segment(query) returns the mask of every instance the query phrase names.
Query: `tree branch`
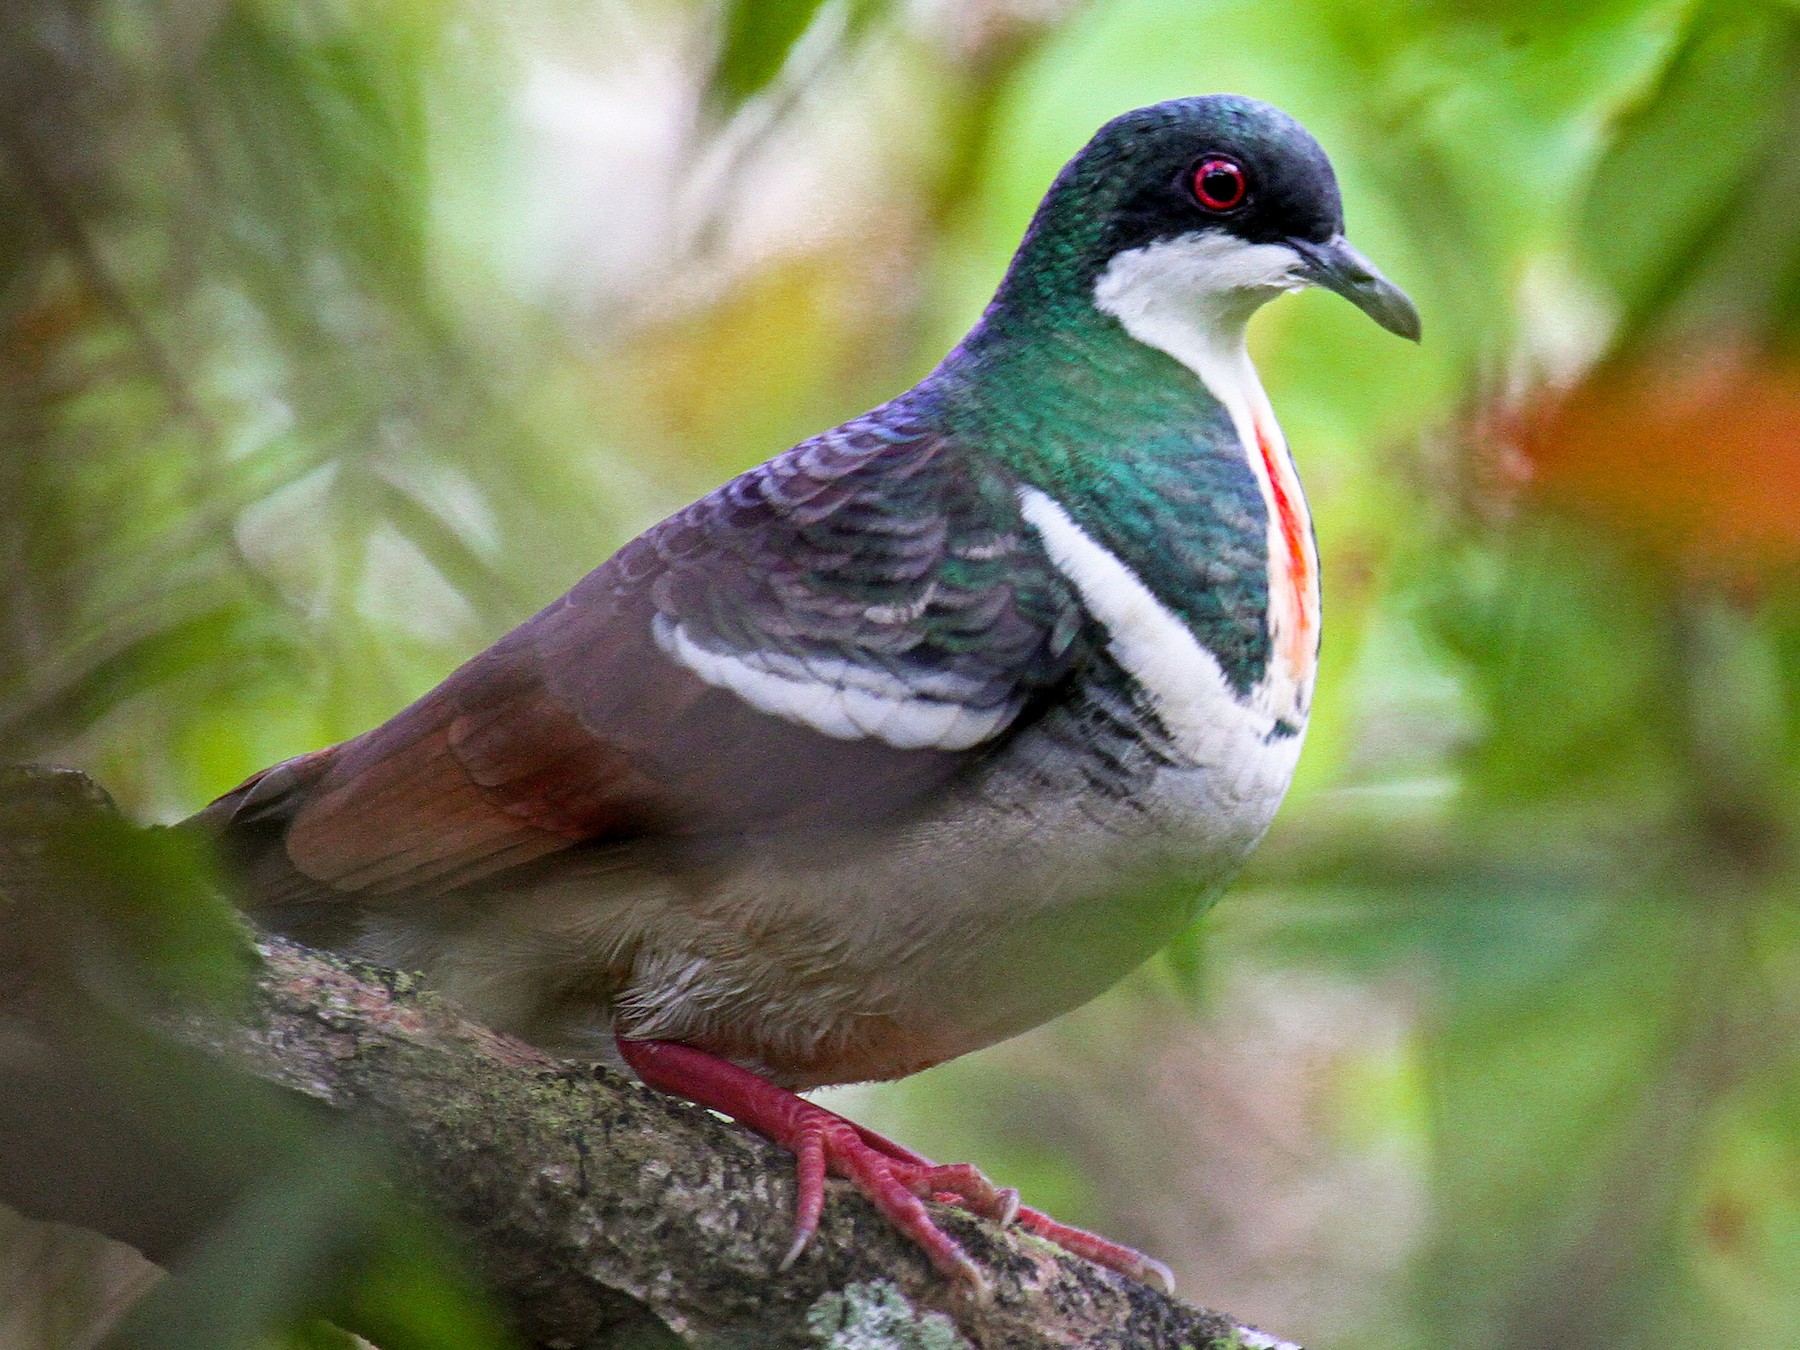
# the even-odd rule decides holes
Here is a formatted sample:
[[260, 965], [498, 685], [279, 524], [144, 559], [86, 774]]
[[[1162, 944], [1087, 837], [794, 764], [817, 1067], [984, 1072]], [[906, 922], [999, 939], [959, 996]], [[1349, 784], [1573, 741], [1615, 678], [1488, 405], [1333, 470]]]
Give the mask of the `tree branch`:
[[34, 1216], [79, 1223], [131, 1243], [165, 1264], [200, 1243], [250, 1193], [281, 1150], [261, 1160], [206, 1136], [231, 1124], [189, 1112], [145, 1109], [143, 1084], [153, 1084], [160, 1108], [185, 1092], [196, 1110], [220, 1099], [218, 1083], [255, 1088], [327, 1130], [346, 1123], [384, 1139], [401, 1172], [395, 1183], [453, 1221], [473, 1261], [521, 1334], [537, 1346], [860, 1347], [1013, 1348], [1275, 1346], [1282, 1343], [1080, 1261], [1043, 1242], [941, 1206], [933, 1213], [993, 1278], [991, 1297], [962, 1298], [855, 1193], [835, 1182], [817, 1240], [789, 1272], [777, 1273], [793, 1206], [792, 1159], [744, 1129], [601, 1068], [572, 1065], [475, 1024], [409, 977], [265, 937], [247, 1003], [225, 1014], [157, 999], [70, 1014], [69, 989], [93, 982], [95, 926], [67, 927], [85, 895], [56, 883], [43, 825], [104, 818], [111, 805], [79, 775], [14, 770], [0, 782], [0, 1199]]

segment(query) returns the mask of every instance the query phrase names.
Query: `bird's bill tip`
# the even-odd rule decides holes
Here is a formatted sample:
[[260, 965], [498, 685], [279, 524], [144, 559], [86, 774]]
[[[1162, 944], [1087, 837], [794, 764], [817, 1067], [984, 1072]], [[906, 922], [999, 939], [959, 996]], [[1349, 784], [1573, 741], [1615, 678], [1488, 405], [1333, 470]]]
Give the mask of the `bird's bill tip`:
[[1412, 341], [1420, 342], [1422, 327], [1418, 310], [1409, 297], [1340, 234], [1321, 244], [1307, 240], [1290, 241], [1302, 261], [1301, 275], [1305, 280], [1343, 296], [1388, 331]]

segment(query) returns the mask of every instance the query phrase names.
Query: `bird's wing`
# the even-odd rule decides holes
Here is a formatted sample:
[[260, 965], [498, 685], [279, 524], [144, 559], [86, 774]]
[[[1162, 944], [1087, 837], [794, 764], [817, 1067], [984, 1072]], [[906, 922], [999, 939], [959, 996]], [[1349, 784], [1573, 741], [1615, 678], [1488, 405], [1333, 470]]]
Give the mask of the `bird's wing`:
[[892, 818], [991, 748], [1074, 665], [1088, 640], [1079, 604], [1021, 520], [1008, 475], [892, 410], [842, 426], [742, 476], [640, 536], [566, 594], [387, 723], [344, 745], [274, 767], [215, 803], [205, 815], [229, 833], [275, 835], [302, 888], [373, 895], [450, 889], [575, 845], [658, 837], [710, 847], [765, 831], [818, 826], [848, 828]]

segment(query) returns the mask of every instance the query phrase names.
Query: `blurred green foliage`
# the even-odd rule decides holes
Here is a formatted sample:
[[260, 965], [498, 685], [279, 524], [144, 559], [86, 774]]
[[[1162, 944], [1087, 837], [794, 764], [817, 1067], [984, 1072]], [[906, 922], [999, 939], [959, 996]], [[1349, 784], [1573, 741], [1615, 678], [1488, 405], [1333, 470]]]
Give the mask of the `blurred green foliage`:
[[394, 1169], [377, 1142], [348, 1133], [311, 1138], [298, 1166], [276, 1171], [180, 1262], [173, 1275], [143, 1298], [107, 1339], [104, 1350], [238, 1350], [265, 1342], [273, 1331], [286, 1331], [297, 1350], [353, 1350], [355, 1343], [328, 1318], [356, 1327], [387, 1350], [505, 1350], [517, 1344], [470, 1282], [449, 1243], [399, 1206], [383, 1183]]
[[[262, 765], [369, 727], [690, 494], [915, 379], [975, 316], [1054, 169], [1110, 114], [1171, 95], [1230, 88], [1279, 102], [1316, 131], [1338, 163], [1354, 238], [1420, 301], [1428, 341], [1405, 350], [1326, 295], [1282, 302], [1257, 321], [1253, 346], [1310, 486], [1327, 573], [1327, 659], [1300, 784], [1245, 885], [1167, 965], [1064, 1024], [861, 1100], [927, 1150], [967, 1152], [1063, 1215], [1158, 1249], [1197, 1296], [1320, 1347], [1800, 1344], [1800, 877], [1800, 519], [1778, 485], [1800, 483], [1800, 417], [1787, 397], [1800, 314], [1800, 12], [1777, 2], [1325, 0], [845, 2], [211, 0], [195, 7], [19, 0], [0, 17], [0, 661], [0, 754], [80, 763], [143, 816], [175, 818]], [[144, 1345], [214, 1317], [220, 1343], [321, 1310], [308, 1271], [330, 1195], [296, 1175], [136, 1323]], [[421, 1238], [417, 1267], [371, 1272], [356, 1297], [413, 1311], [386, 1347], [491, 1343]], [[1748, 396], [1729, 462], [1658, 428], [1692, 372], [1720, 365]], [[1701, 497], [1775, 522], [1750, 559], [1689, 527], [1674, 549], [1632, 526], [1645, 501], [1678, 516]], [[1604, 465], [1557, 460], [1562, 399], [1601, 410]], [[201, 970], [220, 926], [194, 910], [146, 939]], [[260, 1284], [232, 1261], [271, 1242]], [[1648, 394], [1605, 402], [1615, 375]]]

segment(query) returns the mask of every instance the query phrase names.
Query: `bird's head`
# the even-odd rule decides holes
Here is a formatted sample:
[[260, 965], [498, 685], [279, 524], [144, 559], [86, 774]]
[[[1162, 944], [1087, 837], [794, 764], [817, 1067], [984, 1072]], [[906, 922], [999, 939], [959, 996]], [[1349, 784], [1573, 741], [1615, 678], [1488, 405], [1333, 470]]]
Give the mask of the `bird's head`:
[[1133, 312], [1186, 310], [1196, 319], [1238, 329], [1258, 305], [1284, 291], [1317, 284], [1344, 296], [1390, 332], [1417, 341], [1420, 319], [1409, 298], [1346, 240], [1336, 176], [1321, 146], [1297, 121], [1268, 104], [1235, 95], [1179, 98], [1127, 113], [1106, 124], [1059, 175], [1040, 208], [1009, 275], [1008, 289], [1024, 289], [1035, 306], [1080, 296], [1123, 318]]

